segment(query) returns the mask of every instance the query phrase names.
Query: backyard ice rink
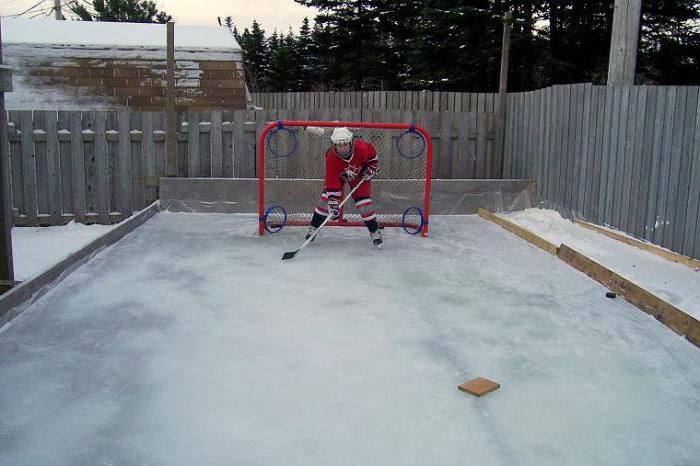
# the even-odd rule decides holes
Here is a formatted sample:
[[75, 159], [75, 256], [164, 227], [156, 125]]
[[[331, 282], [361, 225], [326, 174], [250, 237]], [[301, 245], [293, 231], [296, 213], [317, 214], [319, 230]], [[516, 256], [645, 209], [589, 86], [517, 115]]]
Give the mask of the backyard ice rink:
[[[384, 249], [374, 250], [365, 229], [330, 228], [293, 260], [281, 262], [281, 254], [301, 245], [305, 229], [287, 228], [277, 234], [257, 237], [256, 215], [184, 214], [162, 212], [81, 267], [0, 331], [0, 465], [467, 465], [690, 465], [700, 458], [700, 350], [622, 299], [606, 299], [605, 288], [557, 259], [477, 216], [432, 217], [429, 238], [412, 237], [396, 229], [384, 230]], [[477, 376], [499, 381], [502, 388], [479, 399], [457, 390], [457, 385]]]

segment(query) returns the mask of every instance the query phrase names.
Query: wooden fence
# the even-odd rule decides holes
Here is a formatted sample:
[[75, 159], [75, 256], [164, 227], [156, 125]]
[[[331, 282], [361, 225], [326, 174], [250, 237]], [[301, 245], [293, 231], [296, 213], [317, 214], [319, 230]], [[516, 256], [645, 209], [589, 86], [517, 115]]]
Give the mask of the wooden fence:
[[[15, 225], [53, 225], [75, 220], [87, 223], [115, 223], [149, 204], [158, 197], [158, 178], [165, 175], [165, 112], [9, 111], [9, 128], [11, 175], [14, 219]], [[440, 112], [409, 111], [397, 112], [383, 111], [322, 109], [318, 110], [236, 111], [191, 112], [178, 115], [177, 173], [179, 177], [230, 178], [255, 178], [257, 174], [257, 136], [268, 121], [279, 119], [415, 122], [428, 128], [433, 133], [434, 155], [434, 178], [490, 178], [501, 164], [493, 159], [494, 115], [487, 113]]]
[[539, 198], [570, 211], [586, 220], [610, 226], [688, 256], [700, 258], [700, 110], [699, 87], [654, 86], [611, 87], [583, 84], [554, 87], [527, 93], [508, 94], [504, 164], [504, 177], [537, 179]]
[[346, 109], [375, 110], [404, 111], [403, 110], [450, 112], [493, 113], [498, 106], [498, 94], [490, 93], [473, 93], [418, 91], [376, 91], [372, 92], [296, 92], [274, 93], [252, 93], [252, 100], [255, 105], [269, 110], [304, 109]]

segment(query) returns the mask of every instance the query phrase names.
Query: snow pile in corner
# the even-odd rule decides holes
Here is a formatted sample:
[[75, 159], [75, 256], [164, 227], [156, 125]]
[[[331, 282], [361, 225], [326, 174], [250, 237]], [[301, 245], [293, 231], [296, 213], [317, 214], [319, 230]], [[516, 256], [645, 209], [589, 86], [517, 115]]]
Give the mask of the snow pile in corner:
[[531, 208], [523, 211], [499, 214], [551, 242], [558, 246], [563, 243], [587, 256], [646, 289], [691, 315], [700, 319], [700, 272], [687, 266], [672, 262], [650, 253], [595, 232], [587, 230], [562, 217], [554, 210]]
[[23, 281], [43, 272], [99, 237], [113, 229], [116, 225], [86, 225], [74, 222], [62, 226], [40, 227], [13, 227], [12, 232], [12, 241], [15, 275], [15, 280]]

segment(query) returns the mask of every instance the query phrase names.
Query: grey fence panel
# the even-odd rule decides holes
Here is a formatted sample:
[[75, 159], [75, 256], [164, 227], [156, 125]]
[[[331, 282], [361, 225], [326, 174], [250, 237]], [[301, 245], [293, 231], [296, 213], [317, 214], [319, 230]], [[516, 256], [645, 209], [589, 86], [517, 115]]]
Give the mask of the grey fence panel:
[[686, 216], [683, 249], [684, 253], [691, 256], [696, 257], [700, 256], [700, 97], [696, 106], [696, 116], [694, 128], [694, 136], [692, 146], [692, 159], [690, 171], [690, 186], [688, 198], [689, 202]]
[[530, 93], [509, 95], [507, 103], [504, 176], [536, 178], [541, 199], [571, 211], [587, 220], [609, 225], [686, 255], [697, 257], [699, 252], [698, 233], [700, 225], [700, 90], [696, 87], [609, 87], [586, 85], [555, 86]]

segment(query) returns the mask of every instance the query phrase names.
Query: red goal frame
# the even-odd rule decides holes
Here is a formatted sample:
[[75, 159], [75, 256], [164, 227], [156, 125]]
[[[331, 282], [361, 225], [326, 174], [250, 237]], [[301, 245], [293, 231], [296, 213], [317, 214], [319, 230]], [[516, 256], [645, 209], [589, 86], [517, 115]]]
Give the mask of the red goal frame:
[[[424, 222], [420, 232], [421, 236], [426, 237], [428, 233], [430, 208], [430, 202], [432, 171], [433, 147], [432, 138], [429, 132], [420, 125], [405, 123], [386, 123], [327, 121], [281, 120], [276, 120], [265, 125], [260, 134], [258, 141], [258, 202], [259, 206], [258, 213], [259, 229], [258, 234], [262, 236], [265, 230], [264, 220], [265, 210], [264, 188], [265, 176], [265, 143], [267, 135], [272, 129], [288, 127], [340, 127], [374, 129], [411, 130], [420, 133], [426, 142], [426, 172], [424, 204], [423, 208]], [[345, 221], [340, 219], [335, 221], [329, 221], [327, 225], [332, 226], [365, 226], [362, 222]], [[386, 225], [390, 226], [401, 226], [399, 225]]]

